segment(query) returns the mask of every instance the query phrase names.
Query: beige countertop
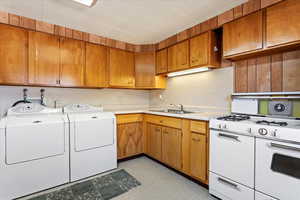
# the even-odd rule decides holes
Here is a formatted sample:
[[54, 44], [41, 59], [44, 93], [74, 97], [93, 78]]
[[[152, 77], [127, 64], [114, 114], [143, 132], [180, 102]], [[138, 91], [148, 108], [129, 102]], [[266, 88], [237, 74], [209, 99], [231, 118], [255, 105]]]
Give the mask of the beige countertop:
[[114, 110], [106, 110], [104, 111], [109, 111], [115, 113], [116, 115], [121, 114], [133, 114], [138, 113], [151, 114], [165, 116], [180, 118], [188, 119], [201, 120], [208, 121], [213, 118], [214, 118], [228, 114], [229, 113], [215, 112], [197, 112], [185, 114], [178, 114], [152, 111], [146, 110]]

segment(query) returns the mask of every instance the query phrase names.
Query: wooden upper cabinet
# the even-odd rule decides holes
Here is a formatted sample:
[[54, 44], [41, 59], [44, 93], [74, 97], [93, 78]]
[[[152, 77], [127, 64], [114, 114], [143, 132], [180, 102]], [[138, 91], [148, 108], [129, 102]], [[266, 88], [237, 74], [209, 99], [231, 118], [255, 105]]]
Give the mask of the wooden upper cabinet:
[[263, 48], [263, 21], [262, 10], [236, 20], [226, 24], [223, 27], [223, 56], [229, 58], [235, 55], [240, 54], [246, 54]]
[[300, 0], [287, 0], [267, 8], [266, 15], [266, 47], [274, 47], [280, 45], [290, 45], [294, 43], [300, 43]]
[[187, 40], [168, 48], [168, 72], [177, 71], [189, 68], [189, 59], [190, 61], [189, 52], [189, 41]]
[[155, 88], [155, 53], [149, 52], [151, 53], [136, 53], [135, 56], [135, 83], [137, 88]]
[[134, 53], [122, 50], [110, 48], [109, 53], [109, 85], [113, 87], [120, 87], [131, 88], [135, 86], [135, 80], [134, 57]]
[[59, 37], [52, 35], [44, 33], [39, 32], [29, 31], [29, 83], [32, 84], [52, 86], [56, 86], [59, 85], [60, 61], [60, 54]]
[[219, 47], [218, 47], [215, 33], [213, 31], [209, 31], [204, 33], [203, 33], [191, 39], [190, 40], [190, 67], [199, 67], [203, 66], [218, 67], [220, 66], [220, 59], [221, 59]]
[[22, 29], [7, 25], [0, 24], [0, 84], [16, 84], [20, 85], [27, 84], [28, 79], [27, 75], [28, 69], [28, 31]]
[[62, 86], [73, 87], [83, 87], [84, 85], [84, 79], [85, 57], [85, 44], [83, 41], [73, 40], [74, 39], [61, 38], [60, 43], [60, 54], [61, 66], [60, 79], [60, 83]]
[[88, 43], [86, 43], [86, 52], [85, 56], [86, 60], [85, 73], [85, 86], [92, 87], [105, 87], [108, 85], [107, 70], [107, 48], [104, 46]]
[[156, 54], [156, 72], [157, 74], [166, 73], [168, 70], [168, 50], [166, 49], [165, 49], [158, 51]]
[[162, 161], [171, 166], [177, 169], [181, 169], [182, 167], [182, 133], [180, 129], [176, 129], [167, 127], [163, 127], [162, 130]]

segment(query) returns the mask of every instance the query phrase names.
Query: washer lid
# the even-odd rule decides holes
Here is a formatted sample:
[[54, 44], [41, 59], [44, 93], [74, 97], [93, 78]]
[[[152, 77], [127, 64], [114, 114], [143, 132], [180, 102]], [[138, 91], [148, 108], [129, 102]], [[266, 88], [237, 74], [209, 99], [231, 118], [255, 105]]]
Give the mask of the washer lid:
[[9, 109], [8, 108], [7, 116], [11, 116], [32, 115], [38, 115], [54, 113], [62, 113], [62, 110], [60, 109], [46, 107], [42, 105], [35, 103], [24, 103], [26, 104], [21, 104], [16, 106]]
[[51, 114], [47, 115], [39, 115], [21, 116], [8, 116], [6, 119], [6, 127], [11, 127], [30, 126], [35, 126], [45, 124], [56, 124], [63, 123], [65, 122], [64, 117], [63, 115], [55, 114]]

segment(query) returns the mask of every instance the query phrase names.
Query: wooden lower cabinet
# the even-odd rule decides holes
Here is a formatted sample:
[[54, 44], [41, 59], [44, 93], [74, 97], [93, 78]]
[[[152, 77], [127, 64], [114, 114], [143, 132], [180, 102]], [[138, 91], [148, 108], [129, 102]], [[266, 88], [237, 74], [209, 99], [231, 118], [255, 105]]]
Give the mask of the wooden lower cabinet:
[[182, 159], [181, 161], [182, 153], [182, 134], [181, 130], [172, 128], [164, 127], [162, 127], [162, 161], [168, 165], [175, 168], [180, 170], [182, 167]]
[[204, 135], [197, 134], [192, 132], [191, 136], [190, 151], [190, 172], [192, 176], [197, 178], [203, 181], [206, 181], [208, 177], [206, 176], [208, 175], [207, 170], [208, 170], [207, 163], [207, 137]]
[[142, 123], [138, 122], [133, 122], [135, 123], [119, 124], [117, 128], [118, 145], [118, 159], [120, 159], [136, 155], [143, 153], [143, 139]]
[[162, 158], [162, 128], [159, 126], [152, 124], [148, 123], [147, 125], [148, 141], [148, 148], [147, 152], [149, 155], [150, 156], [158, 160], [161, 160]]

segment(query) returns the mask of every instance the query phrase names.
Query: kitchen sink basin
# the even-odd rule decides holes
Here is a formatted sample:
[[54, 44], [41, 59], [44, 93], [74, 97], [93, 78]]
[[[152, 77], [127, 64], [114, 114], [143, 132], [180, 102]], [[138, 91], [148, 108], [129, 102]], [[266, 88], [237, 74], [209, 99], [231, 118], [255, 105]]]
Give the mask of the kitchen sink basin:
[[182, 110], [184, 111], [178, 110], [169, 109], [167, 110], [151, 110], [149, 111], [156, 112], [170, 113], [175, 114], [190, 114], [195, 112], [188, 111]]

